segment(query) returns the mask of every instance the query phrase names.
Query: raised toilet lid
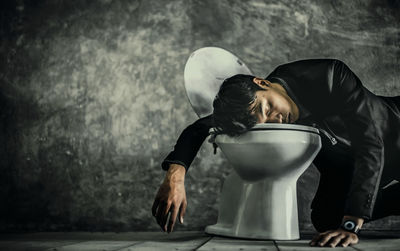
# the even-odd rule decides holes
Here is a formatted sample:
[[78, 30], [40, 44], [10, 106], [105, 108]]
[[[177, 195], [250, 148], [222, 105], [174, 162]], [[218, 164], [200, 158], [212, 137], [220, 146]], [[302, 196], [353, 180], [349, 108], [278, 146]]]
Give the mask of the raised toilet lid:
[[236, 74], [246, 74], [253, 75], [249, 68], [245, 65], [243, 61], [230, 52], [224, 49], [216, 47], [203, 47], [193, 52], [187, 60], [184, 71], [184, 79], [186, 94], [194, 110], [200, 118], [207, 116], [213, 112], [213, 101], [221, 85], [225, 79]]

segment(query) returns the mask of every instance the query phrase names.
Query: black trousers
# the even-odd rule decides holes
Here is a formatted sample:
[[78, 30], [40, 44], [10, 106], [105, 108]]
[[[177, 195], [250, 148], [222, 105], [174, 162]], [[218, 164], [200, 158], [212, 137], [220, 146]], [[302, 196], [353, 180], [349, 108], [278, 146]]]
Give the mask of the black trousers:
[[[338, 144], [332, 147], [329, 142], [323, 142], [323, 147], [313, 162], [320, 172], [320, 180], [318, 189], [311, 205], [312, 210], [311, 215], [311, 219], [314, 226], [317, 231], [322, 232], [339, 228], [341, 224], [344, 213], [346, 198], [352, 180], [353, 166], [354, 161], [350, 149]], [[364, 222], [372, 221], [391, 215], [400, 215], [400, 182], [384, 189], [380, 189], [374, 206], [372, 219]]]

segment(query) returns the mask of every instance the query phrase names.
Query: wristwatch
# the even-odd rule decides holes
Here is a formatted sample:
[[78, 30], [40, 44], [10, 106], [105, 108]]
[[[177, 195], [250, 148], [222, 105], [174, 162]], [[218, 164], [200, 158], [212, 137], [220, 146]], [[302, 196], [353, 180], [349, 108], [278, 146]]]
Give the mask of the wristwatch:
[[358, 234], [358, 233], [360, 230], [360, 229], [354, 221], [350, 220], [347, 220], [342, 223], [341, 228], [345, 230], [353, 233]]

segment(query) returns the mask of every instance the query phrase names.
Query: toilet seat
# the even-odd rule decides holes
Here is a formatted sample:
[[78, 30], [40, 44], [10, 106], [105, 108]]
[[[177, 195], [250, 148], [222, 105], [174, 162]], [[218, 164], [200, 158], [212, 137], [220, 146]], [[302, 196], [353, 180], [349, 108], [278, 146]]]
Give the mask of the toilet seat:
[[288, 124], [270, 123], [264, 123], [260, 124], [257, 124], [248, 131], [252, 131], [269, 130], [287, 130], [302, 131], [314, 133], [319, 134], [319, 130], [316, 128], [309, 126], [300, 125], [294, 124]]
[[[260, 124], [257, 124], [248, 131], [256, 131], [275, 130], [285, 130], [300, 131], [314, 133], [319, 135], [319, 131], [317, 128], [309, 126], [293, 124], [289, 124], [269, 123], [264, 123]], [[210, 128], [210, 133], [213, 134], [217, 134], [215, 128]]]
[[[312, 133], [319, 135], [319, 131], [317, 128], [309, 126], [294, 124], [289, 124], [269, 123], [260, 123], [262, 124], [257, 124], [247, 131], [258, 131], [277, 130], [281, 130], [300, 131]], [[210, 127], [209, 133], [215, 136], [219, 134], [224, 134], [222, 133], [216, 133], [216, 129], [212, 127], [211, 129]], [[213, 143], [215, 138], [213, 138], [208, 142]]]

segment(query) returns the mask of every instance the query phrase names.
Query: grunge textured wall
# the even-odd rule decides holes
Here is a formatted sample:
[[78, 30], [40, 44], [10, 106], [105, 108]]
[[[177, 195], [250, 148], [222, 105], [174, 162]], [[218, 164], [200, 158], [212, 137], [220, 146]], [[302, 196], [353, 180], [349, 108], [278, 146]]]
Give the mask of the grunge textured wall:
[[[259, 76], [265, 77], [276, 65], [303, 58], [337, 58], [348, 64], [370, 90], [381, 95], [400, 95], [400, 2], [395, 0], [339, 1], [300, 1], [168, 0], [27, 0], [11, 1], [1, 1], [0, 82], [0, 231], [74, 230], [109, 231], [159, 230], [150, 210], [155, 195], [164, 175], [159, 164], [172, 148], [181, 131], [197, 118], [185, 95], [183, 80], [184, 64], [192, 51], [205, 46], [219, 46], [234, 52]], [[224, 179], [232, 169], [221, 154], [213, 155], [211, 145], [205, 143], [187, 174], [186, 183], [188, 206], [184, 225], [177, 224], [176, 230], [200, 230], [217, 220], [218, 194]], [[309, 217], [309, 207], [318, 183], [318, 172], [311, 166], [298, 182], [299, 216], [301, 230], [313, 230]], [[400, 229], [399, 220], [394, 217], [364, 225], [365, 228]]]

